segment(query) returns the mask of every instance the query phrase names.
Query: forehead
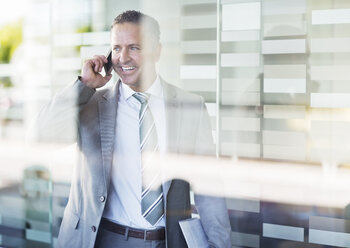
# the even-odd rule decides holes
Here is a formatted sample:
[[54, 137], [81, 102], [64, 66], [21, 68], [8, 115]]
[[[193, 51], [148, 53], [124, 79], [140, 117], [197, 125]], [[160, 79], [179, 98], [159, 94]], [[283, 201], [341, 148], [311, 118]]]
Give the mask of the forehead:
[[111, 40], [112, 44], [121, 43], [131, 43], [135, 44], [136, 43], [141, 43], [141, 29], [140, 25], [133, 23], [125, 22], [127, 23], [115, 24], [111, 30]]

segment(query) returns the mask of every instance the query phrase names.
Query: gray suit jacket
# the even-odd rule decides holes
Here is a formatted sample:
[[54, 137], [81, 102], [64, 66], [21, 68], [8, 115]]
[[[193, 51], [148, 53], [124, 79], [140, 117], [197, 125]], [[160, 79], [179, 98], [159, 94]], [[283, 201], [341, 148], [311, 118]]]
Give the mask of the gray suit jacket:
[[[71, 136], [77, 131], [80, 154], [80, 159], [76, 169], [75, 176], [72, 181], [69, 199], [64, 215], [59, 234], [57, 247], [93, 247], [108, 195], [110, 180], [110, 172], [113, 159], [119, 83], [114, 87], [96, 91], [85, 86], [81, 81], [77, 80], [74, 84], [64, 90], [52, 100], [39, 114], [37, 125], [40, 131], [39, 136], [43, 139]], [[202, 98], [165, 83], [161, 79], [164, 92], [166, 115], [167, 139], [167, 151], [178, 154], [180, 153], [202, 155], [214, 154], [210, 123], [208, 115]], [[230, 236], [231, 229], [224, 199], [199, 195], [195, 195], [195, 203], [210, 245], [214, 247], [231, 247]], [[167, 219], [172, 220], [166, 213], [171, 206], [167, 206], [171, 200], [167, 199], [168, 193], [173, 192], [175, 197], [181, 197], [181, 191], [186, 187], [186, 183], [169, 181], [163, 183], [165, 201], [167, 230], [173, 225], [172, 231], [167, 232], [167, 247], [182, 248], [176, 240], [181, 239], [179, 232], [178, 223], [172, 224]], [[72, 120], [78, 121], [74, 126]], [[171, 239], [170, 235], [178, 235]], [[72, 125], [78, 129], [72, 130]], [[175, 202], [174, 208], [176, 211], [177, 206]]]

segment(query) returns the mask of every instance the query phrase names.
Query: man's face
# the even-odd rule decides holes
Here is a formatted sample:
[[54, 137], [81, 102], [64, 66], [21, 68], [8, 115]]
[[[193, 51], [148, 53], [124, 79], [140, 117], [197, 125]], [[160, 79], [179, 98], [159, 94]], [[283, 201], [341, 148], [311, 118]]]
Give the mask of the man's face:
[[113, 68], [122, 80], [122, 82], [126, 84], [136, 91], [140, 91], [154, 81], [156, 76], [155, 71], [155, 63], [159, 60], [160, 46], [158, 43], [156, 47], [149, 47], [143, 40], [141, 26], [137, 24], [127, 22], [125, 23], [114, 25], [111, 31], [111, 36], [112, 58]]

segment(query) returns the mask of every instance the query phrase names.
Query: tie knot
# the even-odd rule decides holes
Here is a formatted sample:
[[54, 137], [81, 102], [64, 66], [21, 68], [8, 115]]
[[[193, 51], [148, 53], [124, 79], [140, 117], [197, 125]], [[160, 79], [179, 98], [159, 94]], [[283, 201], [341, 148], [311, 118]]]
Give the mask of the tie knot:
[[149, 95], [145, 93], [144, 93], [136, 92], [138, 93], [134, 93], [133, 96], [135, 98], [142, 104], [148, 103], [147, 102], [149, 98]]

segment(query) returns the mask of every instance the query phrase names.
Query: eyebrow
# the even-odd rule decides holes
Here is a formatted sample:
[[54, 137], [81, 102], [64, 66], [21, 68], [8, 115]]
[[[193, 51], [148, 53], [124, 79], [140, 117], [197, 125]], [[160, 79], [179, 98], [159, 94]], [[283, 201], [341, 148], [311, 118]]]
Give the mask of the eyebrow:
[[[142, 46], [140, 44], [135, 43], [127, 45], [130, 47], [131, 46]], [[117, 47], [121, 45], [119, 45], [113, 45], [113, 47]]]

